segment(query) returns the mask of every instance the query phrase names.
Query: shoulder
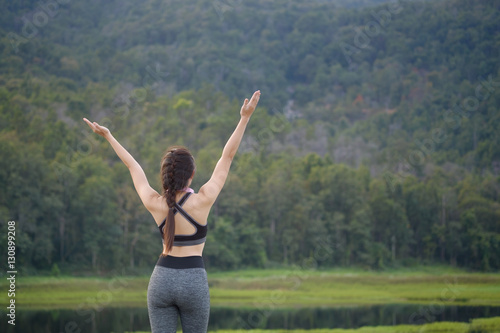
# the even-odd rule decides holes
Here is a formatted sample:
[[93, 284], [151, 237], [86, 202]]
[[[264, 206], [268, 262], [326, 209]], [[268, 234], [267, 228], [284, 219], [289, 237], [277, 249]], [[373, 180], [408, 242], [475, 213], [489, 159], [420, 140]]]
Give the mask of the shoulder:
[[159, 196], [152, 199], [151, 199], [150, 203], [147, 208], [147, 210], [151, 213], [157, 224], [158, 225], [160, 225], [167, 215], [168, 213], [168, 206], [166, 202], [166, 200], [163, 196]]
[[198, 193], [193, 193], [190, 197], [188, 201], [192, 201], [189, 203], [196, 208], [201, 209], [207, 209], [209, 210], [212, 206], [214, 202], [207, 196], [205, 192], [204, 193], [202, 188]]
[[188, 199], [183, 206], [184, 209], [199, 222], [206, 221], [208, 217], [212, 204], [208, 202], [202, 194], [198, 193], [193, 193]]

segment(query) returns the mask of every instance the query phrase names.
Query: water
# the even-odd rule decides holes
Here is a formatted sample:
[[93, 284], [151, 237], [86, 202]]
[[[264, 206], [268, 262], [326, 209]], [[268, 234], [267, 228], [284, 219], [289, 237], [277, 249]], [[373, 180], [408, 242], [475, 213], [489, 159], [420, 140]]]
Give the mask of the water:
[[[288, 310], [257, 309], [251, 310], [212, 307], [209, 326], [209, 330], [224, 329], [250, 329], [254, 328], [269, 329], [292, 329], [301, 328], [305, 329], [324, 328], [355, 328], [363, 326], [395, 325], [402, 324], [420, 324], [438, 321], [459, 321], [466, 322], [474, 318], [500, 316], [500, 306], [448, 306], [444, 307], [428, 305], [393, 305], [345, 307], [337, 308], [308, 308]], [[141, 331], [150, 331], [147, 308], [104, 308], [91, 310], [16, 310], [16, 329], [7, 323], [5, 310], [1, 312], [2, 320], [0, 324], [0, 332], [44, 333], [112, 332]]]

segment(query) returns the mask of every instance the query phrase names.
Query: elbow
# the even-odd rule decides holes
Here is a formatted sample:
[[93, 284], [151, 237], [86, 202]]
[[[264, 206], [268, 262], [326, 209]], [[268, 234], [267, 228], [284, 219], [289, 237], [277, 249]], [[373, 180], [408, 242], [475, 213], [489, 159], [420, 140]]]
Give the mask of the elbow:
[[222, 157], [230, 160], [231, 161], [233, 160], [236, 154], [236, 151], [230, 151], [224, 150], [222, 154]]
[[131, 172], [135, 170], [142, 170], [141, 166], [139, 165], [137, 161], [133, 160], [135, 161], [129, 162], [124, 162], [125, 165], [130, 171]]

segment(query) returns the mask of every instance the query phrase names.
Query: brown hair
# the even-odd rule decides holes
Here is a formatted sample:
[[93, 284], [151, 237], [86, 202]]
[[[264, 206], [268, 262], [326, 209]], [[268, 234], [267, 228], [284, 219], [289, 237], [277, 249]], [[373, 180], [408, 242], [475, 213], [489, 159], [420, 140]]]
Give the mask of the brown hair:
[[177, 191], [184, 189], [187, 185], [195, 169], [195, 165], [193, 157], [187, 148], [179, 146], [174, 146], [169, 148], [162, 159], [161, 168], [161, 176], [163, 188], [163, 194], [166, 199], [169, 210], [163, 236], [167, 252], [171, 250], [173, 244], [175, 232], [175, 227], [174, 212], [176, 196]]

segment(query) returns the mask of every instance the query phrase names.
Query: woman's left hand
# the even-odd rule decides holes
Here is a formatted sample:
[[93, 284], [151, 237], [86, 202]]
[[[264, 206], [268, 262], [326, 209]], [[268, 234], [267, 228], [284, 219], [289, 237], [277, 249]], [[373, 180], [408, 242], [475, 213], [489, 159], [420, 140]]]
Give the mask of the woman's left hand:
[[240, 116], [246, 118], [250, 118], [250, 117], [254, 111], [259, 101], [261, 93], [259, 89], [258, 91], [254, 92], [254, 93], [250, 100], [248, 100], [248, 98], [245, 99], [240, 111]]
[[89, 126], [93, 131], [95, 133], [105, 138], [106, 138], [106, 136], [110, 134], [110, 133], [109, 129], [105, 127], [100, 125], [96, 122], [91, 123], [88, 119], [84, 118], [83, 119]]

